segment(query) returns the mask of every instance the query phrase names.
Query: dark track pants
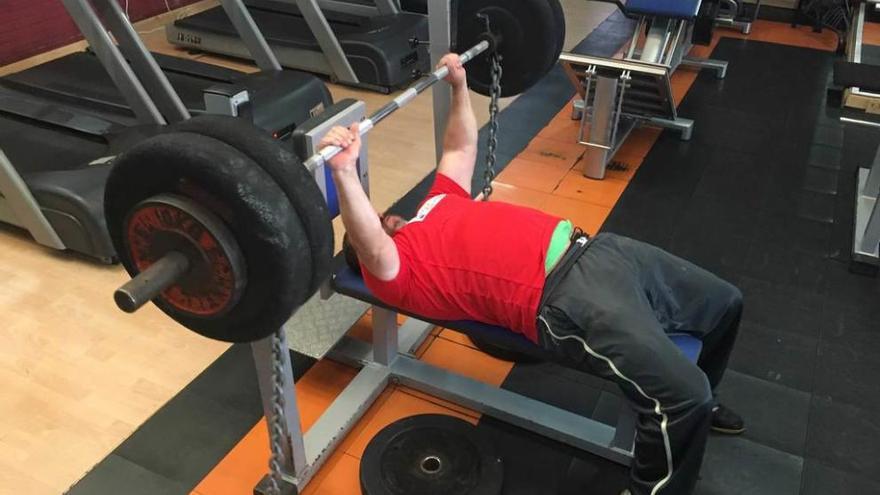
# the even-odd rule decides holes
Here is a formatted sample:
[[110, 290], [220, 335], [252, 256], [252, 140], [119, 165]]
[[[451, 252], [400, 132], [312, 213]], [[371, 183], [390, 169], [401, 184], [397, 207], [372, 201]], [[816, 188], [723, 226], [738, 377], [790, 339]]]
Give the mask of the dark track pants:
[[[540, 344], [566, 361], [617, 383], [638, 414], [635, 455], [631, 470], [630, 489], [634, 495], [686, 495], [692, 492], [697, 480], [708, 434], [714, 402], [713, 391], [723, 376], [736, 336], [742, 309], [742, 296], [737, 288], [703, 269], [653, 246], [612, 234], [598, 234], [568, 268], [560, 262], [560, 272], [550, 274], [539, 314], [538, 331]], [[697, 365], [690, 362], [668, 338], [666, 333], [689, 333], [703, 341], [703, 350]]]

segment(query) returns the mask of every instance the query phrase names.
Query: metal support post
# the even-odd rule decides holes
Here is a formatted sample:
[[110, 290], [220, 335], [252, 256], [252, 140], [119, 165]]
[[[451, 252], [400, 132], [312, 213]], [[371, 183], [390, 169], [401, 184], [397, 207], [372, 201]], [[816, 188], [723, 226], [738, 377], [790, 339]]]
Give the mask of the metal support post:
[[398, 353], [398, 336], [397, 313], [393, 311], [383, 308], [374, 305], [372, 310], [373, 344], [373, 360], [379, 364], [386, 365], [391, 363]]
[[113, 0], [103, 0], [99, 2], [92, 0], [98, 7], [102, 19], [113, 35], [119, 48], [128, 61], [133, 70], [167, 121], [172, 122], [180, 122], [190, 118], [190, 114], [186, 107], [160, 67], [139, 36], [117, 1]]
[[[450, 0], [428, 0], [428, 12], [431, 66], [436, 66], [442, 57], [451, 50], [452, 41], [450, 29], [451, 23], [451, 13]], [[438, 163], [442, 155], [444, 135], [448, 118], [451, 96], [451, 87], [446, 84], [439, 84], [432, 87], [435, 151], [436, 159]]]
[[591, 101], [587, 103], [582, 118], [582, 131], [585, 126], [584, 122], [587, 118], [591, 119], [588, 139], [584, 140], [582, 135], [580, 142], [588, 147], [584, 157], [584, 162], [583, 176], [594, 179], [604, 179], [607, 162], [612, 157], [615, 147], [614, 138], [619, 119], [618, 107], [619, 99], [622, 100], [620, 93], [622, 78], [610, 78], [599, 75], [595, 77], [595, 91]]
[[[287, 474], [295, 478], [305, 471], [307, 466], [307, 459], [295, 389], [293, 382], [293, 371], [287, 341], [284, 332], [280, 332], [282, 349], [281, 370], [283, 378], [283, 388], [284, 405], [282, 419], [283, 439], [282, 449], [284, 456], [284, 464], [281, 469]], [[265, 416], [267, 420], [267, 424], [271, 429], [272, 419], [275, 414], [272, 399], [273, 394], [272, 345], [273, 335], [251, 344]]]
[[[859, 174], [859, 193], [857, 210], [856, 243], [857, 252], [866, 257], [870, 256], [875, 264], [880, 262], [880, 200], [880, 151], [879, 146], [870, 169], [860, 169]], [[858, 224], [864, 221], [864, 226]], [[861, 232], [861, 240], [858, 239]]]
[[258, 67], [264, 71], [281, 71], [282, 67], [256, 24], [247, 8], [241, 0], [221, 0], [221, 5]]
[[144, 87], [102, 24], [99, 17], [87, 0], [62, 0], [65, 7], [92, 49], [101, 61], [106, 70], [140, 122], [146, 124], [154, 124], [165, 125], [166, 121], [161, 112]]
[[359, 81], [344, 52], [339, 41], [333, 32], [328, 22], [316, 0], [296, 0], [296, 4], [300, 12], [319, 45], [324, 56], [332, 72], [332, 76], [341, 82], [358, 85]]
[[26, 229], [38, 243], [55, 249], [64, 250], [66, 247], [44, 215], [39, 205], [18, 172], [2, 150], [0, 150], [0, 192], [8, 204], [12, 218], [3, 218], [3, 221], [17, 225]]

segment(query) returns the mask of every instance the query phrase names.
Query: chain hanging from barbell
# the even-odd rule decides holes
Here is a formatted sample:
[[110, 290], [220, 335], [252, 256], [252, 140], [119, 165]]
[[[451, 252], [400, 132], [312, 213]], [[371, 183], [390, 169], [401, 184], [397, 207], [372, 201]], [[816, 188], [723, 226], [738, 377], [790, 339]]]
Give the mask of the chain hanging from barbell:
[[483, 201], [488, 201], [493, 191], [492, 183], [496, 174], [495, 169], [498, 140], [497, 135], [499, 126], [498, 121], [499, 106], [498, 102], [501, 91], [501, 86], [500, 82], [503, 74], [502, 64], [502, 57], [499, 53], [493, 52], [490, 56], [491, 84], [490, 89], [489, 122], [487, 144], [486, 169], [484, 173], [484, 185], [482, 189], [483, 197]]
[[271, 365], [272, 373], [272, 417], [268, 418], [269, 424], [271, 455], [269, 465], [270, 470], [269, 483], [269, 495], [281, 495], [282, 477], [282, 467], [284, 460], [283, 442], [285, 441], [283, 420], [284, 408], [284, 377], [283, 354], [284, 350], [282, 345], [283, 339], [281, 333], [285, 330], [279, 329], [272, 337], [271, 345], [272, 351]]

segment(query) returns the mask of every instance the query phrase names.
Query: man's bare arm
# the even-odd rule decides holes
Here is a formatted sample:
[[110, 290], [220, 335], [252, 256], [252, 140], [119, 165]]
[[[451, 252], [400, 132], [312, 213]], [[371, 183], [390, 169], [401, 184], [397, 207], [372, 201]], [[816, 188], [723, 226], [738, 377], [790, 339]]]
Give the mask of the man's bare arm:
[[351, 242], [362, 264], [372, 275], [381, 280], [392, 280], [397, 276], [400, 266], [400, 260], [396, 246], [390, 236], [383, 230], [379, 216], [372, 206], [362, 187], [356, 166], [361, 143], [356, 123], [350, 130], [340, 127], [333, 128], [322, 141], [320, 147], [334, 145], [344, 149], [329, 161], [333, 179], [336, 184], [342, 219]]
[[448, 54], [440, 61], [440, 65], [447, 65], [449, 69], [449, 76], [445, 79], [452, 87], [452, 100], [444, 137], [443, 152], [438, 168], [438, 172], [452, 179], [470, 194], [472, 178], [476, 161], [478, 134], [476, 119], [472, 109], [465, 71], [457, 54]]

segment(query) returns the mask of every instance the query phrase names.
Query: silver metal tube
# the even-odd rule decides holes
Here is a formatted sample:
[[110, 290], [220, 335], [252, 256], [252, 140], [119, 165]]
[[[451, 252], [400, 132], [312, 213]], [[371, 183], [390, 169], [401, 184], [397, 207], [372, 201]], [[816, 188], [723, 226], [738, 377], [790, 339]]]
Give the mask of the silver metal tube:
[[67, 11], [100, 60], [117, 87], [141, 123], [165, 125], [166, 121], [159, 109], [135, 74], [101, 22], [91, 5], [85, 0], [62, 0]]
[[135, 30], [116, 0], [104, 0], [97, 2], [92, 3], [97, 5], [105, 23], [109, 28], [115, 38], [119, 48], [125, 56], [133, 70], [168, 122], [180, 122], [190, 118], [190, 113], [164, 73]]
[[114, 294], [114, 300], [120, 309], [128, 313], [133, 313], [175, 283], [190, 268], [190, 261], [181, 253], [173, 251], [167, 254], [116, 290]]
[[[431, 66], [436, 66], [442, 57], [451, 50], [452, 42], [451, 28], [452, 22], [451, 0], [427, 0], [428, 12]], [[451, 99], [451, 88], [446, 85], [440, 85], [432, 88], [435, 157], [438, 162], [442, 158], [444, 133], [446, 129]]]
[[[405, 90], [402, 94], [379, 109], [361, 123], [359, 130], [360, 136], [364, 135], [383, 119], [407, 104], [418, 94], [431, 87], [449, 75], [448, 67], [444, 66], [437, 69]], [[306, 169], [312, 172], [323, 165], [343, 149], [335, 146], [328, 146], [313, 155], [304, 162]], [[489, 48], [489, 42], [482, 41], [459, 56], [463, 64], [468, 62]]]
[[9, 208], [15, 216], [16, 223], [27, 230], [39, 244], [61, 250], [67, 249], [65, 245], [44, 215], [39, 205], [21, 176], [4, 153], [0, 149], [0, 193], [4, 198]]
[[240, 38], [247, 48], [258, 67], [265, 71], [281, 71], [282, 67], [256, 24], [247, 8], [241, 0], [221, 0], [221, 5], [235, 28]]
[[320, 8], [316, 0], [296, 0], [296, 4], [320, 47], [322, 52], [333, 72], [333, 76], [343, 83], [357, 84], [359, 81], [344, 52], [338, 39], [333, 32], [326, 18]]

